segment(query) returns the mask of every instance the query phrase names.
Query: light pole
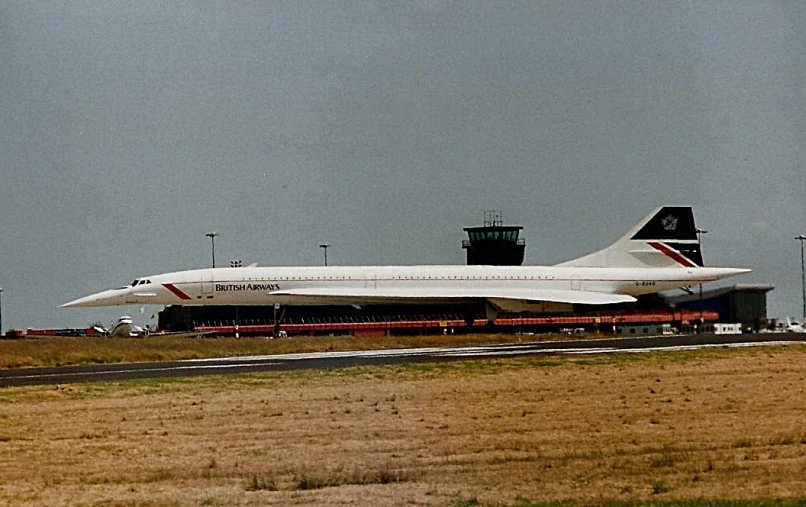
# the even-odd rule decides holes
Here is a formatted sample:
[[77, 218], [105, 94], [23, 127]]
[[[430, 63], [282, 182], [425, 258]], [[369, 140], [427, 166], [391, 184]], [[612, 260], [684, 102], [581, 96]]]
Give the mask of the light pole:
[[708, 233], [708, 230], [700, 229], [701, 228], [696, 228], [696, 232], [698, 240], [698, 245], [700, 248], [700, 256], [701, 258], [702, 264], [704, 267], [704, 260], [702, 256], [702, 251], [701, 236]]
[[206, 236], [211, 238], [212, 254], [212, 267], [215, 268], [215, 238], [220, 234], [212, 230], [212, 232], [210, 232], [206, 233]]
[[801, 271], [802, 293], [802, 320], [806, 321], [806, 271], [804, 268], [804, 240], [806, 240], [806, 236], [800, 235], [794, 238], [800, 241], [801, 249]]
[[[703, 234], [707, 234], [709, 232], [707, 230], [696, 228], [696, 232], [698, 240], [698, 244], [700, 252], [700, 256], [702, 265], [704, 266], [704, 260], [702, 256], [702, 246], [701, 239]], [[700, 319], [700, 326], [704, 325], [703, 312], [703, 287], [701, 282], [699, 285], [699, 297]]]
[[330, 245], [326, 243], [323, 243], [318, 246], [323, 249], [324, 253], [324, 265], [327, 266], [328, 266], [327, 254], [327, 249], [328, 249]]

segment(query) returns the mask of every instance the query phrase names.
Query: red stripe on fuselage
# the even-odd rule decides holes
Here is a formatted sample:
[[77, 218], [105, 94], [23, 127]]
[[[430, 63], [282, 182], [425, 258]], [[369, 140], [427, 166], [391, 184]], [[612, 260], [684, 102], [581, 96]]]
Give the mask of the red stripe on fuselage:
[[192, 299], [191, 297], [176, 287], [172, 284], [164, 284], [162, 285], [178, 297], [183, 300], [188, 300]]
[[674, 250], [663, 244], [658, 242], [648, 242], [649, 245], [680, 264], [686, 267], [697, 267], [694, 263]]

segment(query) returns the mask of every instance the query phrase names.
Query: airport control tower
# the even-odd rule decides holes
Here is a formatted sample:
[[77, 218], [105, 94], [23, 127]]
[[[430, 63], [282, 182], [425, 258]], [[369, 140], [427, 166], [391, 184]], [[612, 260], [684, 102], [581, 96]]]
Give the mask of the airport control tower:
[[525, 240], [518, 237], [522, 226], [503, 226], [502, 213], [497, 210], [485, 211], [484, 226], [463, 228], [468, 234], [468, 239], [462, 241], [462, 248], [467, 250], [467, 265], [522, 265], [525, 251]]

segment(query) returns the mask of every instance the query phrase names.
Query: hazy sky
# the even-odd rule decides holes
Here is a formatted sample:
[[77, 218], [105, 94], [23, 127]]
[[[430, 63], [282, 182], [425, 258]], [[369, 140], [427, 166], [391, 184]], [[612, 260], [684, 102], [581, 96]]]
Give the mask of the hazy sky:
[[330, 264], [464, 264], [462, 227], [482, 224], [484, 209], [502, 209], [506, 222], [524, 225], [528, 264], [554, 264], [607, 246], [659, 204], [691, 204], [700, 227], [710, 231], [703, 239], [706, 264], [755, 269], [735, 282], [775, 284], [768, 300], [770, 316], [800, 315], [800, 247], [794, 236], [806, 232], [806, 3], [799, 1], [408, 1], [308, 2], [295, 0], [243, 2], [1, 1], [0, 7], [0, 280], [4, 328], [83, 326], [138, 311], [127, 307], [91, 310], [57, 309], [60, 303], [132, 281], [136, 276], [210, 265], [210, 230], [220, 231], [215, 253], [220, 266], [235, 258], [267, 265], [322, 264], [321, 242], [328, 242]]

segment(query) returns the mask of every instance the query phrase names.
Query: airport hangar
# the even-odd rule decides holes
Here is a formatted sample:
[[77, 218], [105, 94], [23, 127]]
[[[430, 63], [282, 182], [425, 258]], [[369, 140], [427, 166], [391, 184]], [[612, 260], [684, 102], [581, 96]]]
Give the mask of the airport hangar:
[[[546, 305], [546, 313], [502, 314], [491, 324], [485, 319], [483, 307], [473, 308], [465, 304], [421, 305], [369, 305], [358, 308], [351, 306], [290, 306], [279, 308], [268, 306], [169, 306], [159, 313], [158, 329], [166, 331], [209, 331], [224, 335], [311, 335], [348, 334], [356, 336], [380, 336], [434, 333], [503, 332], [556, 332], [573, 330], [616, 334], [628, 328], [632, 334], [636, 328], [657, 329], [665, 323], [678, 329], [697, 327], [716, 322], [740, 323], [743, 330], [758, 330], [767, 323], [766, 294], [775, 287], [761, 284], [738, 284], [727, 287], [667, 297], [655, 294], [640, 297], [638, 302], [630, 304], [574, 307], [570, 313], [566, 305]], [[468, 265], [523, 265], [526, 242], [520, 235], [523, 226], [502, 224], [500, 211], [485, 212], [484, 225], [464, 228], [468, 236], [462, 243]]]

